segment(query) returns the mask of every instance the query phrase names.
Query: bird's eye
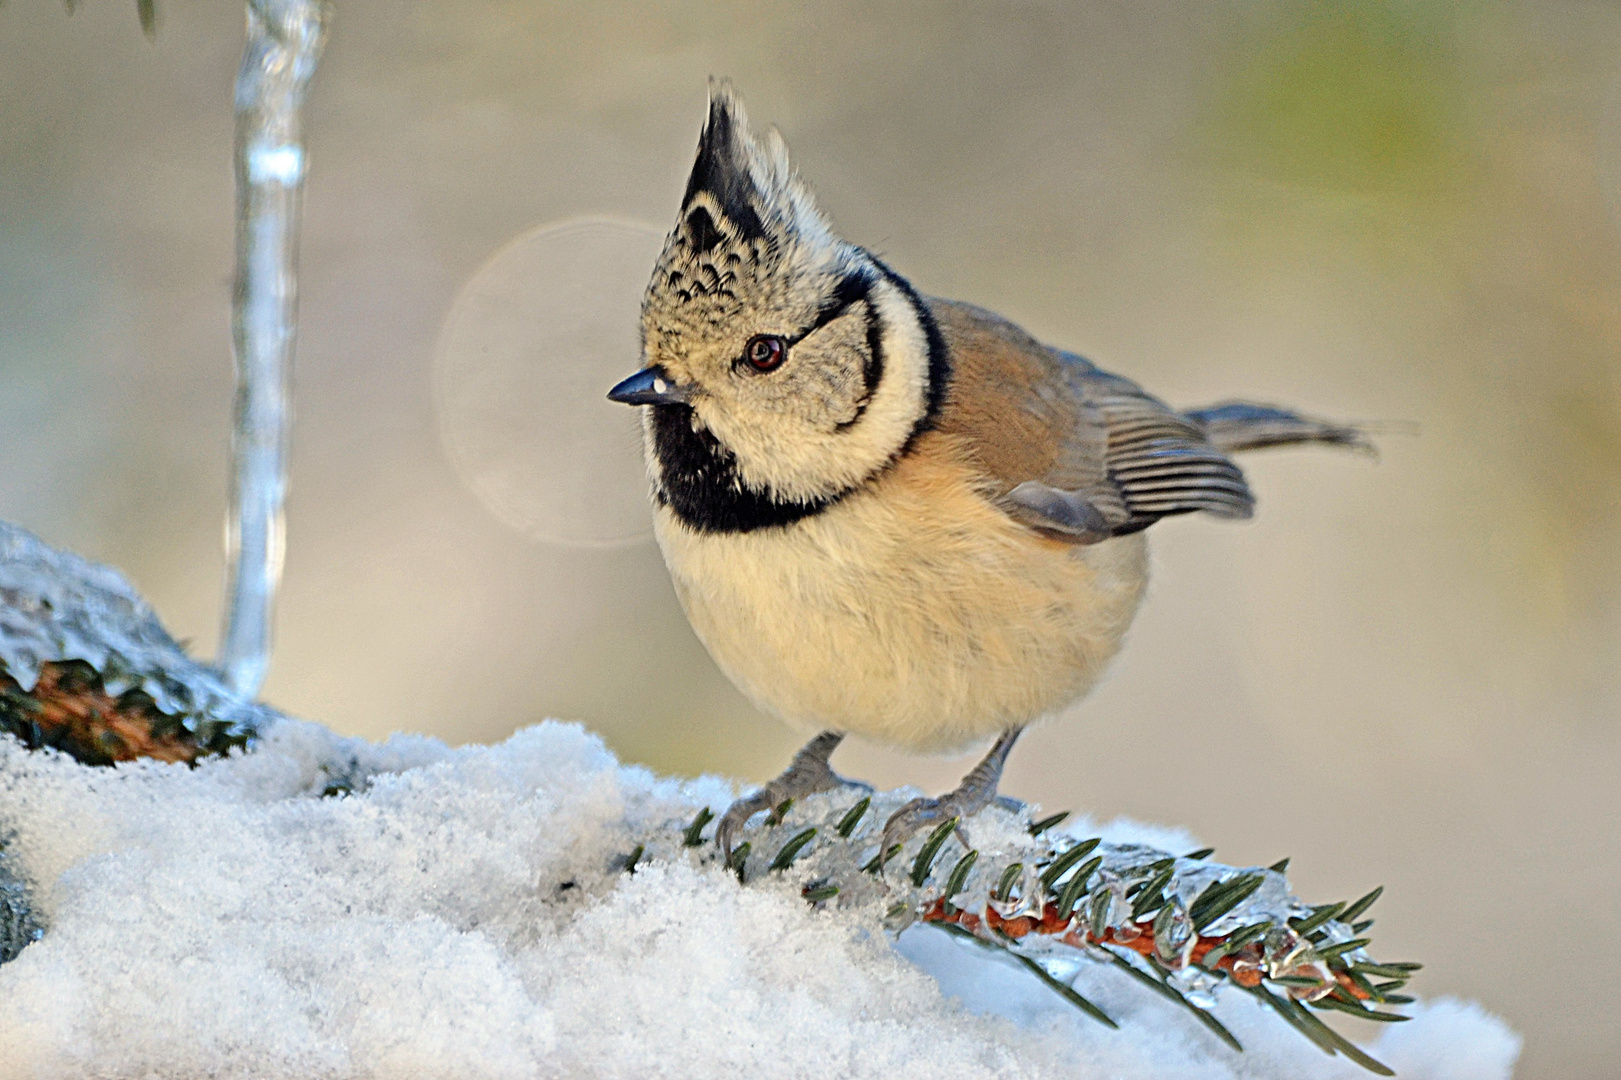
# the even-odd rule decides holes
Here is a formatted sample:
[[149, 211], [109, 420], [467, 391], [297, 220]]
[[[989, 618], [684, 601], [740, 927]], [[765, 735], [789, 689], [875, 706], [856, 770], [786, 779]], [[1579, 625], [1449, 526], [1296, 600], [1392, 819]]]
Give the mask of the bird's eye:
[[745, 347], [743, 357], [753, 370], [760, 372], [769, 372], [780, 366], [786, 357], [787, 351], [786, 344], [782, 338], [768, 335], [759, 335], [750, 339]]

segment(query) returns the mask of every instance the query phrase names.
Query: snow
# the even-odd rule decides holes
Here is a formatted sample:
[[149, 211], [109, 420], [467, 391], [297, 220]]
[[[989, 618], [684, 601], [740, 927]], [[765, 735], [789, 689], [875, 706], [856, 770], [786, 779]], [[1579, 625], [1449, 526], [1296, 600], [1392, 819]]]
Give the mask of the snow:
[[[1246, 995], [1217, 993], [1215, 1013], [1247, 1048], [1240, 1056], [1185, 1013], [1114, 968], [1032, 934], [1019, 947], [1120, 1021], [1117, 1032], [1086, 1018], [1009, 957], [913, 921], [947, 867], [966, 852], [960, 837], [944, 839], [934, 877], [921, 888], [906, 881], [921, 837], [879, 879], [858, 869], [875, 850], [882, 820], [914, 792], [879, 792], [847, 843], [835, 831], [854, 799], [844, 792], [805, 799], [777, 825], [755, 824], [741, 875], [718, 865], [709, 844], [686, 848], [681, 831], [701, 807], [722, 808], [737, 792], [721, 779], [671, 780], [619, 764], [598, 739], [576, 726], [547, 722], [494, 747], [454, 747], [405, 735], [376, 746], [236, 700], [212, 670], [187, 657], [124, 579], [0, 522], [0, 665], [27, 690], [45, 662], [90, 662], [113, 694], [137, 686], [193, 728], [258, 734], [250, 750], [188, 766], [144, 760], [98, 769], [0, 736], [0, 1080], [81, 1077], [235, 1078], [826, 1077], [1334, 1078], [1367, 1076], [1345, 1058], [1329, 1058]], [[1200, 846], [1188, 833], [1130, 822], [1072, 823], [1066, 835], [1031, 838], [1027, 818], [993, 807], [964, 824], [981, 859], [955, 903], [1012, 917], [1043, 890], [1034, 879], [1037, 861], [1090, 835], [1103, 837], [1095, 894], [1114, 927], [1131, 917], [1124, 891], [1164, 855]], [[1412, 1080], [1496, 1080], [1510, 1076], [1519, 1038], [1473, 1004], [1444, 1000], [1410, 1007], [1410, 1022], [1383, 1026], [1371, 1052]], [[1222, 921], [1233, 928], [1310, 911], [1275, 872]], [[1179, 918], [1208, 883], [1252, 872], [1182, 857], [1169, 887]], [[991, 880], [1016, 861], [1027, 869], [1013, 895], [990, 901]], [[769, 868], [789, 839], [815, 827], [816, 837], [785, 870]], [[812, 905], [800, 893], [815, 883], [839, 886], [838, 897]]]
[[[453, 747], [415, 736], [370, 745], [301, 721], [275, 720], [251, 750], [191, 767], [144, 761], [98, 770], [0, 738], [0, 840], [45, 933], [0, 969], [0, 1080], [69, 1077], [458, 1077], [801, 1077], [1337, 1078], [1369, 1076], [1344, 1058], [1329, 1058], [1245, 995], [1223, 995], [1215, 1012], [1247, 1047], [1237, 1055], [1179, 1010], [1106, 965], [1080, 964], [1076, 987], [1121, 1022], [1114, 1032], [1086, 1018], [1012, 962], [928, 926], [911, 926], [895, 941], [883, 931], [881, 905], [806, 904], [799, 889], [816, 868], [814, 852], [787, 874], [765, 872], [768, 851], [755, 852], [746, 887], [698, 849], [681, 848], [680, 830], [704, 804], [719, 809], [735, 792], [721, 779], [670, 780], [618, 763], [597, 738], [577, 726], [546, 722], [495, 746]], [[1407, 1080], [1493, 1080], [1509, 1077], [1520, 1042], [1502, 1023], [1471, 1004], [1441, 999], [1412, 1006], [1413, 1021], [1348, 1031]], [[1198, 845], [1185, 834], [1116, 821], [1086, 834], [1180, 851]], [[997, 840], [994, 815], [975, 831], [975, 841]], [[630, 874], [624, 860], [638, 842], [647, 850]]]

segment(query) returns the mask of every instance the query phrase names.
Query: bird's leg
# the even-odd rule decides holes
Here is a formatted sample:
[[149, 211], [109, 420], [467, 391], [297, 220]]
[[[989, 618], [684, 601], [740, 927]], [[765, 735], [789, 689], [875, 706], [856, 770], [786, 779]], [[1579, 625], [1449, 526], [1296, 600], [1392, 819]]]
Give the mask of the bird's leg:
[[964, 820], [998, 799], [997, 788], [1005, 762], [1023, 728], [1010, 728], [1001, 735], [984, 758], [965, 777], [956, 790], [937, 798], [917, 798], [895, 812], [885, 823], [881, 853], [887, 853], [919, 830], [953, 818]]
[[829, 759], [844, 737], [844, 733], [825, 730], [798, 751], [787, 769], [760, 789], [734, 802], [722, 817], [717, 826], [715, 838], [723, 858], [729, 862], [732, 850], [732, 838], [755, 813], [773, 809], [789, 799], [798, 799], [819, 792], [851, 785], [871, 791], [870, 786], [840, 777], [830, 768]]

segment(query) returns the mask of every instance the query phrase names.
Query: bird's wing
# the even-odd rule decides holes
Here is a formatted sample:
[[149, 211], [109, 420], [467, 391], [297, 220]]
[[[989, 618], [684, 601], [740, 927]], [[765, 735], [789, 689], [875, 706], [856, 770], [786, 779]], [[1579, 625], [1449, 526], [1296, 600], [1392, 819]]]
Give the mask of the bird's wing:
[[955, 438], [1010, 515], [1050, 535], [1085, 544], [1139, 530], [1166, 516], [1201, 511], [1225, 517], [1248, 517], [1254, 502], [1241, 471], [1208, 440], [1204, 427], [1167, 406], [1130, 381], [1099, 370], [1080, 357], [1050, 349], [996, 315], [964, 304], [933, 300], [929, 304], [952, 356], [952, 386], [936, 427]]

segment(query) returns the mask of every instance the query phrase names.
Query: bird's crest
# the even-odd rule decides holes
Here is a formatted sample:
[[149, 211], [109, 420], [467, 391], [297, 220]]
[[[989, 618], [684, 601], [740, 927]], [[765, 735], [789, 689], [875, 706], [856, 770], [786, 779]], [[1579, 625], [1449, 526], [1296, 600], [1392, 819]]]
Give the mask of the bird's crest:
[[696, 159], [682, 199], [681, 217], [696, 250], [706, 252], [725, 239], [745, 244], [759, 239], [780, 244], [790, 240], [817, 245], [834, 244], [827, 224], [804, 185], [793, 172], [783, 140], [775, 128], [769, 129], [762, 141], [755, 138], [749, 128], [747, 114], [728, 80], [711, 81], [708, 113], [700, 138]]
[[783, 140], [774, 128], [758, 139], [751, 133], [744, 108], [727, 81], [711, 82], [709, 108], [676, 224], [669, 236], [644, 298], [644, 328], [648, 333], [673, 340], [706, 334], [711, 328], [744, 325], [769, 312], [792, 313], [791, 322], [803, 309], [813, 311], [853, 250], [833, 234], [806, 187], [793, 172]]

